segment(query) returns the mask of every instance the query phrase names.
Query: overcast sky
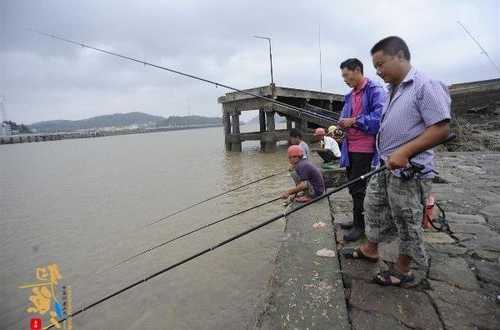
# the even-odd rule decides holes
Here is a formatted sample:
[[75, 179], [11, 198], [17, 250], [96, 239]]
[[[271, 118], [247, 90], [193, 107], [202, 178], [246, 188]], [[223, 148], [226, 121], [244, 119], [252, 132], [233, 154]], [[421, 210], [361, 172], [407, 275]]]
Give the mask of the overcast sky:
[[267, 0], [235, 1], [85, 0], [78, 1], [22, 0], [0, 0], [0, 95], [4, 97], [7, 119], [27, 123], [56, 119], [80, 119], [103, 114], [137, 111], [164, 116], [194, 114], [217, 116], [222, 112], [216, 101], [226, 90], [197, 81], [67, 44], [28, 32], [25, 28], [34, 28], [66, 37], [241, 88], [248, 88], [268, 84], [270, 80], [267, 41], [251, 38], [256, 35], [272, 36], [276, 85], [320, 90], [318, 38], [318, 28], [320, 24], [323, 61], [323, 90], [344, 94], [347, 90], [340, 76], [338, 66], [343, 59], [356, 56], [364, 62], [366, 76], [376, 78], [368, 52], [375, 42], [388, 35], [398, 35], [406, 40], [412, 53], [414, 66], [447, 83], [498, 78], [499, 74], [457, 23], [461, 21], [479, 41], [494, 60], [500, 65], [500, 1], [331, 1], [271, 1]]

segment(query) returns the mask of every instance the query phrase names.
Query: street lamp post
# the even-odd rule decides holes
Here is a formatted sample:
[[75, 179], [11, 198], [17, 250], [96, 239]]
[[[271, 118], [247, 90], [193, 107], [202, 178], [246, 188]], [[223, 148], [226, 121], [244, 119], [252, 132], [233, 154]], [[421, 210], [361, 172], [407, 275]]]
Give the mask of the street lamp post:
[[273, 68], [272, 53], [271, 38], [269, 37], [258, 36], [254, 36], [255, 38], [267, 40], [269, 44], [269, 49], [270, 63], [271, 81], [271, 85], [274, 86], [273, 73]]

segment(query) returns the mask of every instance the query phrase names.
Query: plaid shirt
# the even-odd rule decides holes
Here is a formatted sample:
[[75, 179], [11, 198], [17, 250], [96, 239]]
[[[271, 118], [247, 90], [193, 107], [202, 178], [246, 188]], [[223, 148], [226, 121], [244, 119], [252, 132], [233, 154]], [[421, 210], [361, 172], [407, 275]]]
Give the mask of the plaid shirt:
[[[441, 82], [428, 78], [426, 75], [412, 67], [393, 95], [392, 100], [388, 99], [383, 108], [379, 132], [376, 141], [377, 149], [380, 156], [384, 160], [402, 145], [422, 134], [426, 128], [442, 121], [450, 119], [450, 108], [451, 100], [449, 94], [448, 87]], [[425, 166], [424, 172], [434, 169], [434, 152], [430, 149], [415, 156], [412, 161]], [[389, 95], [391, 95], [396, 86], [389, 86]], [[433, 177], [432, 172], [424, 177]], [[399, 175], [399, 171], [394, 171], [394, 175]]]

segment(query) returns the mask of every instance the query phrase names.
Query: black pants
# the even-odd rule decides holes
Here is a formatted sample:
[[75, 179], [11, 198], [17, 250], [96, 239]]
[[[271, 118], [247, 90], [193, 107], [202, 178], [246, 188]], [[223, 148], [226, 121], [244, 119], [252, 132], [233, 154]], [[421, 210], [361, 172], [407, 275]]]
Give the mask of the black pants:
[[[349, 193], [351, 194], [353, 202], [353, 218], [355, 226], [364, 227], [363, 206], [367, 184], [367, 180], [363, 180], [349, 186]], [[350, 166], [345, 170], [349, 181], [369, 172], [371, 169], [371, 162], [373, 157], [373, 153], [353, 153], [349, 152], [349, 160]]]
[[332, 151], [329, 149], [324, 149], [320, 150], [317, 150], [318, 155], [322, 158], [325, 163], [333, 162], [332, 161], [336, 158]]

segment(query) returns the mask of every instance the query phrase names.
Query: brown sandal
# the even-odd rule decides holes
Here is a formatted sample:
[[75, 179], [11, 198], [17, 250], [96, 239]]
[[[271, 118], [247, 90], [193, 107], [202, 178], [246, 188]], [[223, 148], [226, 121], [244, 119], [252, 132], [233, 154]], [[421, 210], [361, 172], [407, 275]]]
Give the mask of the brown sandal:
[[[373, 282], [383, 286], [401, 286], [410, 285], [415, 282], [415, 276], [410, 272], [406, 274], [393, 270], [384, 271], [380, 272], [374, 277]], [[395, 278], [398, 282], [393, 281], [392, 278]]]

